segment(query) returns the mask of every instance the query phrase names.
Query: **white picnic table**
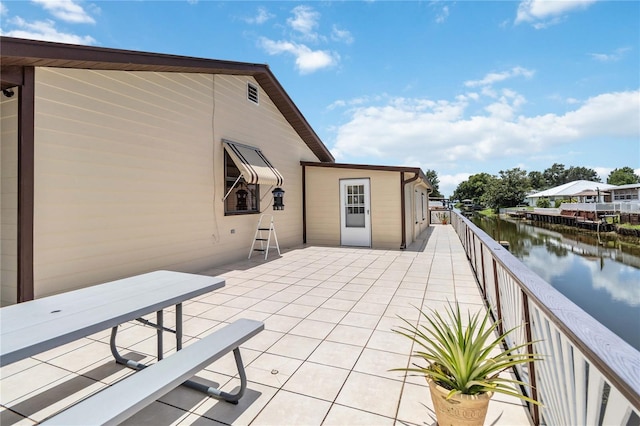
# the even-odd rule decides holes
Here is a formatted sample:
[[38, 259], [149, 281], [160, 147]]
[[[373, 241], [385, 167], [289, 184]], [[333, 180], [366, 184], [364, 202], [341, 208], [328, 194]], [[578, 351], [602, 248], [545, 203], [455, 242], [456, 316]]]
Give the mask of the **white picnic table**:
[[[138, 319], [156, 328], [158, 341], [158, 359], [162, 359], [162, 331], [169, 331], [176, 334], [177, 348], [182, 349], [182, 303], [195, 297], [225, 286], [225, 281], [221, 278], [162, 270], [143, 274], [6, 307], [0, 308], [0, 366], [5, 366], [40, 353], [110, 328], [112, 329], [111, 347], [113, 355], [119, 363], [137, 363], [120, 357], [115, 347], [115, 340], [118, 326], [126, 322]], [[163, 309], [176, 305], [176, 330], [169, 330], [163, 326]], [[141, 317], [156, 311], [156, 324], [149, 322]]]

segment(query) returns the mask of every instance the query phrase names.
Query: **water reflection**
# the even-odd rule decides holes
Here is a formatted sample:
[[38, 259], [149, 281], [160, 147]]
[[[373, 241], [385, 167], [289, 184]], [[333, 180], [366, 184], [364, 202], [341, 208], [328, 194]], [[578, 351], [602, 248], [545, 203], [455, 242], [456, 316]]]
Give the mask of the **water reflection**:
[[534, 272], [603, 324], [640, 351], [640, 250], [621, 246], [614, 241], [604, 241], [596, 236], [581, 234], [579, 230], [569, 233], [563, 233], [518, 222], [494, 218], [476, 217], [472, 221], [497, 241], [506, 240], [510, 245], [510, 251]]

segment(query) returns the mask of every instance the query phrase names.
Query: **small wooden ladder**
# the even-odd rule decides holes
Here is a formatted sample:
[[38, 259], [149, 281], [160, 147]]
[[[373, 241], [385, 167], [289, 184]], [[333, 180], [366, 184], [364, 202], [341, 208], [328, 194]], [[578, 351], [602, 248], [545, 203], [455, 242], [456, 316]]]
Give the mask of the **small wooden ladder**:
[[[254, 251], [265, 252], [264, 259], [267, 260], [269, 248], [276, 248], [278, 252], [278, 255], [281, 255], [274, 225], [273, 216], [272, 214], [262, 214], [260, 217], [251, 247], [248, 259], [250, 259]], [[267, 228], [262, 221], [269, 217], [269, 225]], [[275, 246], [270, 246], [272, 234], [275, 241]], [[256, 248], [256, 242], [260, 242], [260, 248]], [[268, 232], [267, 237], [262, 234]]]

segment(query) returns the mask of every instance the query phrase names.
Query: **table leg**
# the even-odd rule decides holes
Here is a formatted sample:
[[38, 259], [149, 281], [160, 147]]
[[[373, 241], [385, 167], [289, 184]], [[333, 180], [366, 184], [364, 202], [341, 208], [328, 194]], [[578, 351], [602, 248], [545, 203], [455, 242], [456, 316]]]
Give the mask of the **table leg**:
[[130, 359], [125, 358], [119, 354], [116, 345], [116, 337], [118, 328], [117, 326], [112, 328], [111, 336], [110, 341], [110, 346], [112, 354], [117, 363], [127, 366], [134, 369], [140, 370], [146, 367], [146, 365]]
[[176, 350], [182, 350], [183, 327], [182, 306], [182, 302], [176, 305], [175, 317], [176, 323]]
[[157, 359], [162, 361], [163, 357], [163, 311], [159, 310], [156, 314], [157, 318], [156, 320], [157, 324]]

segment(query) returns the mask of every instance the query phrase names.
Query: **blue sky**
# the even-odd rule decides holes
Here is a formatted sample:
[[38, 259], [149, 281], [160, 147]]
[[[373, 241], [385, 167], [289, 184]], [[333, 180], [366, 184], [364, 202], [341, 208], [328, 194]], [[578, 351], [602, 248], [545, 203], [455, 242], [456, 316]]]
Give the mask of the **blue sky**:
[[131, 1], [25, 0], [0, 2], [1, 30], [2, 35], [218, 59], [267, 64], [338, 162], [369, 164], [418, 166], [438, 172], [441, 192], [447, 196], [469, 175], [484, 172], [495, 174], [518, 166], [527, 171], [543, 171], [554, 163], [594, 168], [604, 181], [612, 169], [628, 166], [640, 173], [640, 2], [580, 0], [562, 1], [533, 0], [517, 1], [371, 1], [313, 2], [275, 1]]

